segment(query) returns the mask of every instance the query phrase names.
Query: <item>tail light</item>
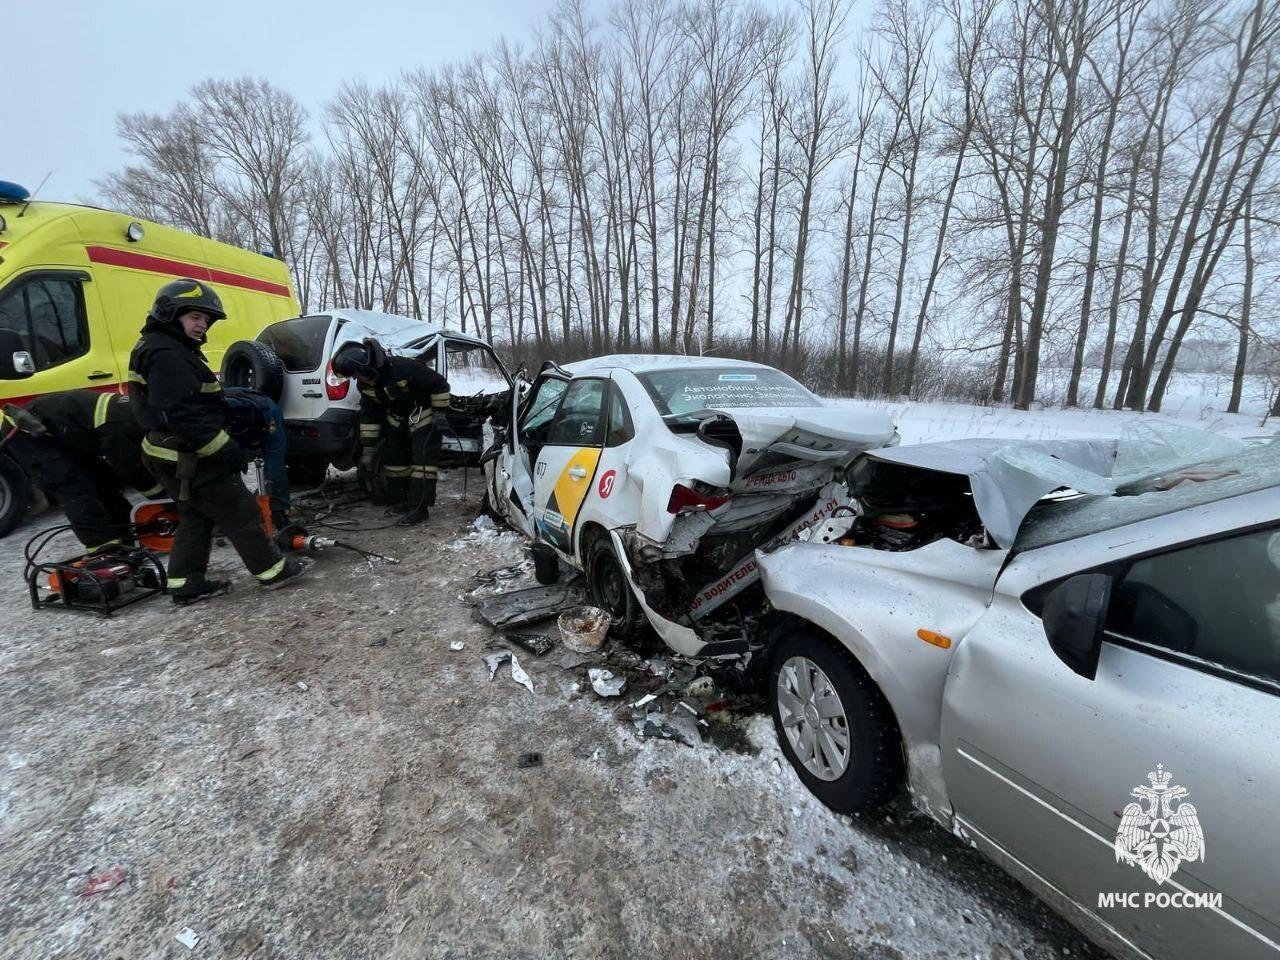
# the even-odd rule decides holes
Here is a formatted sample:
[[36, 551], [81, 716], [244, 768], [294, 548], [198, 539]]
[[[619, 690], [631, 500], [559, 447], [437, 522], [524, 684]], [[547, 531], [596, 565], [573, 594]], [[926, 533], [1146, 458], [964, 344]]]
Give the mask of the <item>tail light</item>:
[[676, 484], [672, 489], [667, 508], [669, 513], [678, 514], [702, 510], [711, 510], [728, 502], [732, 495], [726, 491], [693, 481], [693, 485]]
[[343, 400], [348, 394], [351, 382], [349, 378], [341, 377], [334, 373], [331, 360], [327, 365], [325, 381], [328, 398], [332, 401]]

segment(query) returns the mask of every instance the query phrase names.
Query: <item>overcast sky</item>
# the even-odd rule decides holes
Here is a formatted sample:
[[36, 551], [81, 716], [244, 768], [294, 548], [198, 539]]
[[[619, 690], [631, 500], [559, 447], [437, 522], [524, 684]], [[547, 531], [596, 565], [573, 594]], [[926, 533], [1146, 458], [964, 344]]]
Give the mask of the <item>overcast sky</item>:
[[554, 5], [554, 0], [360, 0], [219, 0], [198, 6], [137, 0], [14, 0], [4, 3], [4, 119], [0, 134], [0, 180], [13, 180], [33, 189], [52, 170], [43, 199], [75, 201], [95, 196], [93, 181], [127, 162], [114, 129], [118, 112], [168, 112], [197, 81], [210, 77], [260, 76], [291, 91], [315, 117], [346, 78], [381, 83], [412, 67], [453, 62], [488, 48], [500, 35], [524, 39]]

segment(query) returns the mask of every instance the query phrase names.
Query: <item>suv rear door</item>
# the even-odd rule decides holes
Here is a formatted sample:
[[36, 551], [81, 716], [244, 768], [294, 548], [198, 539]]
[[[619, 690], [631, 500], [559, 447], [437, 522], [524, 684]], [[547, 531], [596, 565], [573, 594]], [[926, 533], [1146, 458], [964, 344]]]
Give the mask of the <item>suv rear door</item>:
[[281, 321], [266, 327], [256, 338], [271, 348], [281, 360], [285, 370], [284, 385], [280, 401], [285, 420], [310, 420], [318, 418], [329, 408], [330, 402], [324, 383], [337, 324], [330, 315], [313, 315]]

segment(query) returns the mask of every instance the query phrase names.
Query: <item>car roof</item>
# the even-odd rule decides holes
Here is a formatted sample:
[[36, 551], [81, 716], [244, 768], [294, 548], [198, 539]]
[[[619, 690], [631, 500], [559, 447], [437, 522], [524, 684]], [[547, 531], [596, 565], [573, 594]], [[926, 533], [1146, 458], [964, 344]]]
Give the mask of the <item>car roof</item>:
[[405, 346], [436, 334], [442, 334], [454, 339], [486, 346], [485, 341], [470, 334], [429, 322], [398, 315], [363, 309], [342, 307], [327, 311], [328, 315], [362, 325], [375, 334], [384, 345], [391, 347]]
[[636, 373], [645, 373], [666, 370], [694, 368], [722, 368], [727, 367], [765, 369], [774, 369], [764, 364], [722, 357], [652, 354], [619, 354], [586, 359], [563, 365], [563, 369], [576, 376], [603, 372], [622, 367]]

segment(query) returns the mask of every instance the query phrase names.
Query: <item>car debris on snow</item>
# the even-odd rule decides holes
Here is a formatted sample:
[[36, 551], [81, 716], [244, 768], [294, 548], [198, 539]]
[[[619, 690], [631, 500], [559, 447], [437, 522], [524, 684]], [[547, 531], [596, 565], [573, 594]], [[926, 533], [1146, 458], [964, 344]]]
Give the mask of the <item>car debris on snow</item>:
[[189, 950], [194, 950], [200, 939], [193, 929], [188, 926], [183, 928], [177, 935], [173, 938]]
[[126, 874], [122, 867], [117, 865], [104, 872], [90, 876], [84, 889], [80, 891], [79, 896], [85, 898], [112, 890], [124, 883], [126, 879]]
[[465, 642], [461, 641], [454, 641], [450, 643], [449, 649], [454, 652], [462, 651], [465, 647]]
[[555, 639], [542, 634], [526, 633], [510, 633], [505, 636], [506, 640], [537, 656], [543, 656], [555, 647]]
[[606, 669], [593, 667], [588, 669], [588, 676], [592, 687], [596, 694], [602, 697], [609, 698], [620, 696], [626, 685], [626, 678], [615, 674], [611, 671]]
[[517, 767], [523, 769], [538, 767], [542, 766], [543, 762], [543, 757], [541, 753], [537, 752], [527, 752], [520, 755], [517, 760]]
[[522, 685], [528, 689], [530, 693], [534, 693], [534, 689], [531, 678], [524, 670], [519, 663], [518, 659], [513, 652], [510, 656], [511, 664], [511, 675], [513, 680], [517, 683]]
[[549, 585], [539, 585], [523, 589], [507, 591], [489, 596], [478, 596], [474, 590], [470, 595], [477, 617], [496, 629], [502, 629], [522, 626], [555, 616], [565, 610], [583, 604], [586, 599], [586, 593], [581, 576]]
[[495, 679], [498, 670], [501, 664], [512, 658], [512, 653], [508, 650], [501, 650], [493, 653], [484, 655], [482, 659], [489, 670], [489, 681]]

